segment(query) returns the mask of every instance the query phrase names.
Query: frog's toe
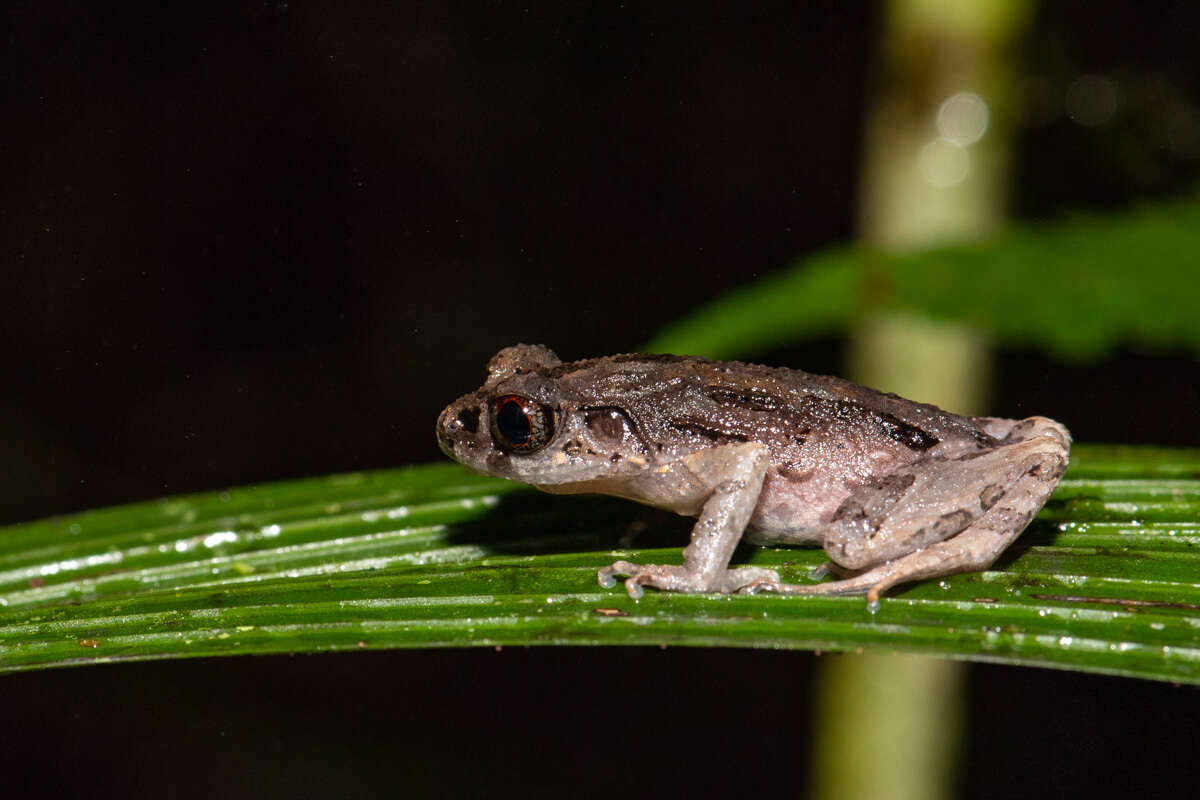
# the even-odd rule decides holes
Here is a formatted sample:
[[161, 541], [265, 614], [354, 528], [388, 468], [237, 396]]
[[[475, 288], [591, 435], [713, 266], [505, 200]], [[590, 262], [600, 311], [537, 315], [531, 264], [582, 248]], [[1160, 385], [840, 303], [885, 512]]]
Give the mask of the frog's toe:
[[601, 587], [608, 589], [613, 588], [616, 584], [617, 580], [617, 576], [635, 576], [639, 569], [639, 566], [630, 562], [624, 561], [619, 561], [600, 569], [597, 574], [597, 578]]
[[867, 604], [867, 609], [870, 614], [874, 614], [877, 613], [880, 607], [880, 603], [881, 591], [879, 587], [874, 587], [868, 591], [866, 596]]
[[638, 575], [635, 575], [628, 578], [625, 582], [626, 591], [633, 600], [640, 600], [644, 593], [643, 587]]
[[736, 591], [740, 594], [779, 593], [781, 585], [779, 577], [775, 576], [759, 578], [741, 587]]
[[776, 570], [754, 567], [741, 567], [727, 570], [723, 585], [722, 591], [729, 593], [741, 593], [754, 594], [760, 591], [767, 591], [768, 587], [780, 584], [780, 578]]
[[664, 586], [660, 573], [669, 572], [671, 568], [652, 565], [641, 565], [625, 561], [618, 561], [598, 571], [598, 581], [603, 588], [611, 588], [616, 585], [617, 577], [626, 576], [625, 584], [626, 590], [630, 597], [637, 601], [644, 595], [644, 585], [659, 588], [675, 588], [668, 586]]
[[809, 579], [817, 581], [822, 579], [831, 573], [834, 565], [830, 562], [825, 562], [811, 569], [808, 574]]

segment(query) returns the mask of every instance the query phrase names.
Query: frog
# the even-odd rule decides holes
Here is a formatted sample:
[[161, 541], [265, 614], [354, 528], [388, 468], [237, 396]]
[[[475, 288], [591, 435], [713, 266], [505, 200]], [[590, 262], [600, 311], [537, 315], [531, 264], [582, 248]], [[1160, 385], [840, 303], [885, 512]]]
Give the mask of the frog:
[[[437, 419], [436, 438], [443, 453], [475, 472], [525, 483], [550, 494], [608, 494], [696, 519], [681, 564], [645, 564], [619, 560], [597, 571], [601, 587], [613, 588], [619, 578], [636, 601], [647, 587], [667, 592], [817, 596], [865, 595], [869, 611], [876, 611], [884, 594], [897, 585], [989, 568], [1042, 508], [1068, 466], [1071, 435], [1064, 425], [1041, 415], [1020, 419], [960, 415], [834, 377], [788, 368], [676, 355], [622, 354], [564, 362], [545, 345], [518, 344], [501, 350], [489, 361], [484, 385], [449, 404]], [[830, 561], [808, 575], [812, 583], [785, 583], [775, 569], [729, 565], [741, 542], [753, 545], [820, 545]]]

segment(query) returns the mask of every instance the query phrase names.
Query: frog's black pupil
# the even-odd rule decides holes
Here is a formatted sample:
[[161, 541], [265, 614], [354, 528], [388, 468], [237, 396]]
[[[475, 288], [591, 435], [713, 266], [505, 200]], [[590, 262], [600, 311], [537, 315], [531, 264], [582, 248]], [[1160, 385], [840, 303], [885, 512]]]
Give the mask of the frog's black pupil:
[[502, 404], [498, 410], [496, 420], [496, 427], [500, 434], [513, 446], [521, 446], [527, 444], [532, 434], [532, 424], [530, 418], [517, 400], [511, 400]]

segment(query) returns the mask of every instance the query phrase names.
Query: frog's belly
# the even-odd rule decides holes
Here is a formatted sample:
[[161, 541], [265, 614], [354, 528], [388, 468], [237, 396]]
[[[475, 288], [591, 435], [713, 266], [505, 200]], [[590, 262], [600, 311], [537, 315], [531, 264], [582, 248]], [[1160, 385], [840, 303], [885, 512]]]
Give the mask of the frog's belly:
[[823, 540], [824, 530], [836, 510], [851, 492], [843, 477], [834, 475], [796, 480], [773, 470], [767, 476], [744, 538], [750, 543], [797, 543], [812, 542], [819, 543]]

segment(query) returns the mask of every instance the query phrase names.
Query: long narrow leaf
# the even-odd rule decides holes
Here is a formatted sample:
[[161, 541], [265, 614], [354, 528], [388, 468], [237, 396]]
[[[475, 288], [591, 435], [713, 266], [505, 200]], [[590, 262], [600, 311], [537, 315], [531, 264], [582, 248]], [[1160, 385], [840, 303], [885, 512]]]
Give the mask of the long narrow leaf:
[[[1076, 446], [1070, 471], [1047, 507], [1008, 555], [991, 571], [920, 583], [893, 592], [873, 616], [860, 598], [646, 595], [639, 601], [596, 585], [595, 570], [617, 558], [678, 563], [689, 523], [669, 519], [643, 550], [617, 551], [616, 542], [638, 511], [630, 504], [604, 498], [555, 498], [504, 481], [475, 477], [450, 464], [274, 484], [114, 508], [0, 529], [0, 671], [117, 661], [216, 655], [412, 647], [556, 644], [662, 644], [850, 651], [884, 649], [1200, 683], [1200, 452]], [[736, 560], [778, 568], [787, 580], [800, 581], [823, 559], [819, 549], [745, 547]]]

